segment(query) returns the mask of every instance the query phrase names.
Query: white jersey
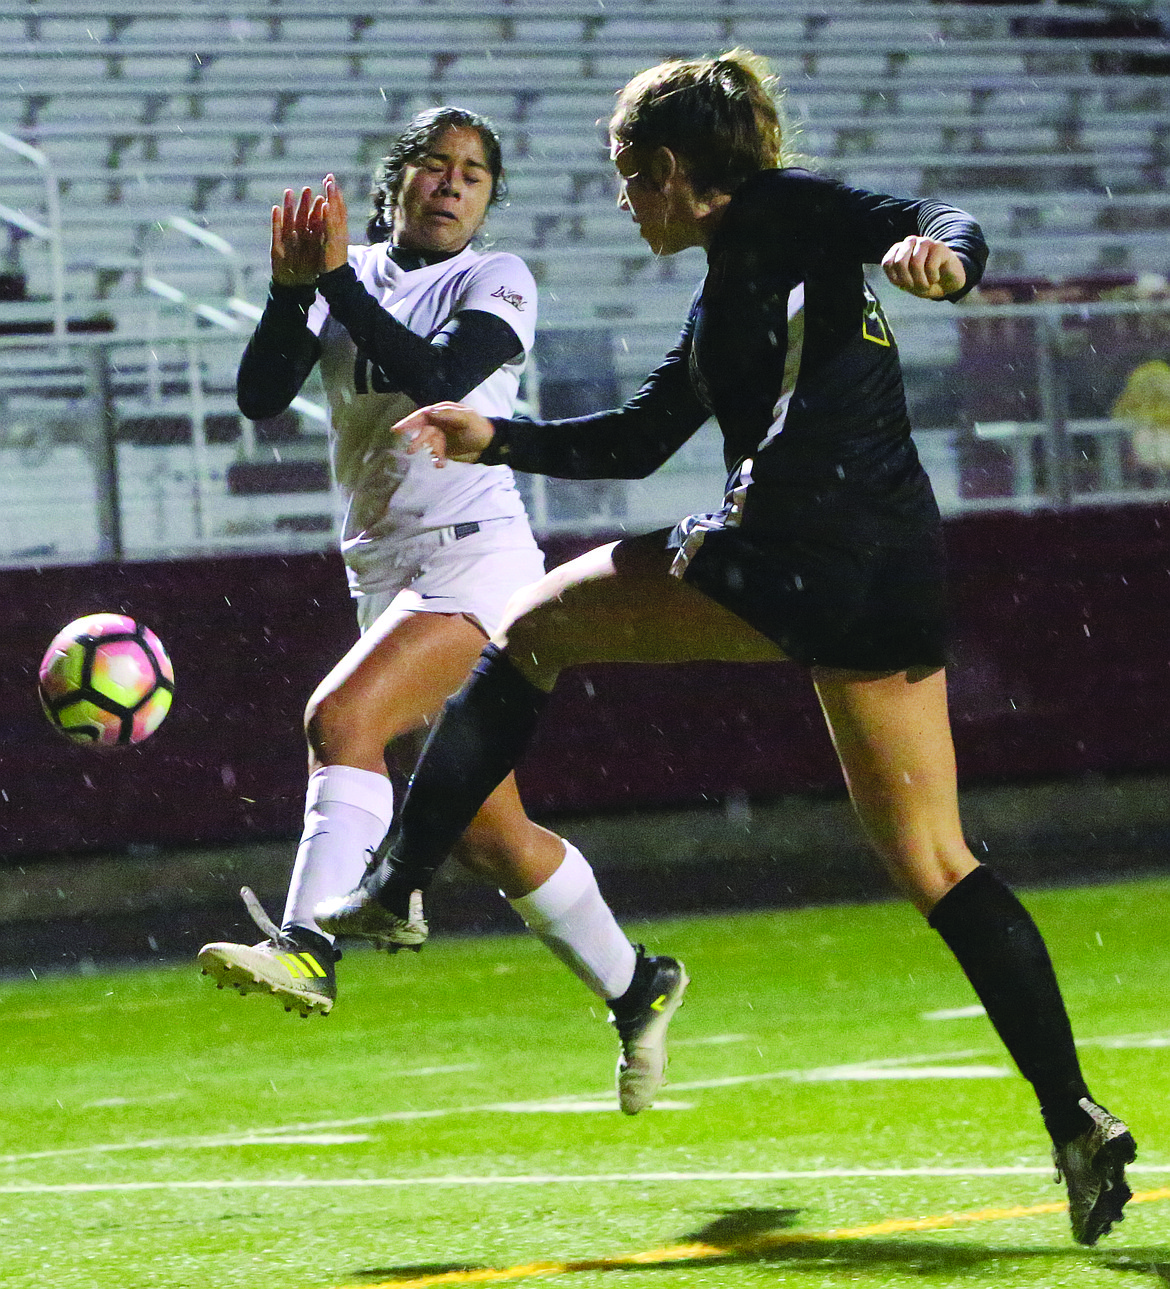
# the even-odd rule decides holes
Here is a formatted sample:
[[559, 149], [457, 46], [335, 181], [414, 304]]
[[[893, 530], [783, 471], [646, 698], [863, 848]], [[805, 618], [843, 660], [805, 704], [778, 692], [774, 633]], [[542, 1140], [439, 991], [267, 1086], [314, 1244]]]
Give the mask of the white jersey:
[[[353, 594], [373, 593], [392, 577], [390, 551], [395, 543], [424, 531], [525, 514], [510, 468], [450, 462], [440, 471], [426, 455], [410, 456], [390, 428], [418, 405], [404, 393], [378, 390], [386, 381], [379, 368], [355, 345], [344, 326], [330, 316], [328, 305], [319, 294], [308, 314], [308, 327], [322, 340], [321, 368], [329, 406], [330, 455], [335, 478], [347, 501], [341, 545]], [[514, 414], [520, 375], [534, 342], [537, 307], [536, 285], [524, 261], [507, 252], [480, 253], [469, 247], [448, 259], [407, 272], [392, 260], [387, 243], [349, 247], [348, 261], [363, 286], [389, 314], [417, 334], [429, 338], [443, 328], [458, 311], [476, 310], [500, 316], [515, 332], [524, 349], [521, 355], [497, 370], [461, 400], [486, 416], [508, 417]]]

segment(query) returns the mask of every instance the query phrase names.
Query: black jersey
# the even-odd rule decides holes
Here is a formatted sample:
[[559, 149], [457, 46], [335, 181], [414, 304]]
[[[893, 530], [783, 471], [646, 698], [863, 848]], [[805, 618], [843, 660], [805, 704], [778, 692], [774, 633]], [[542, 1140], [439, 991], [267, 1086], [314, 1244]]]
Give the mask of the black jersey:
[[865, 283], [863, 265], [879, 262], [889, 247], [913, 233], [944, 241], [961, 256], [968, 274], [964, 293], [979, 281], [987, 251], [978, 225], [964, 212], [934, 201], [902, 199], [858, 190], [796, 168], [758, 173], [737, 189], [708, 250], [708, 274], [694, 300], [678, 345], [622, 409], [552, 422], [496, 421], [497, 437], [482, 460], [505, 461], [521, 470], [570, 478], [643, 477], [658, 467], [713, 413], [722, 431], [730, 483], [723, 521], [758, 530], [900, 542], [911, 539], [935, 506], [910, 436], [896, 343], [876, 298]]
[[893, 245], [914, 233], [945, 242], [963, 259], [967, 291], [979, 281], [987, 254], [981, 231], [967, 214], [938, 202], [903, 199], [857, 190], [799, 169], [760, 172], [735, 191], [709, 247], [707, 276], [694, 300], [678, 344], [622, 409], [553, 422], [495, 421], [496, 437], [481, 461], [506, 461], [520, 470], [572, 478], [643, 477], [658, 467], [713, 413], [721, 429], [729, 478], [722, 508], [681, 520], [668, 542], [677, 551], [672, 570], [774, 640], [790, 658], [810, 664], [871, 671], [943, 664], [947, 631], [945, 585], [937, 505], [911, 438], [896, 342], [863, 272]]

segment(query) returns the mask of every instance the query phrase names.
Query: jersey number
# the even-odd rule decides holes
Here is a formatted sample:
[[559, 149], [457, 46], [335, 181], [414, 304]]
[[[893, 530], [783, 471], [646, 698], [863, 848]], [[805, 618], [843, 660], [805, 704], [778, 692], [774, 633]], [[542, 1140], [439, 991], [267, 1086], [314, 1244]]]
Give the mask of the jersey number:
[[379, 393], [380, 394], [401, 392], [391, 384], [388, 377], [376, 363], [370, 361], [366, 355], [359, 350], [356, 355], [354, 367], [354, 387], [357, 394]]
[[890, 347], [892, 343], [892, 334], [877, 297], [873, 294], [867, 285], [865, 289], [865, 304], [862, 328], [863, 336], [868, 340], [883, 347]]

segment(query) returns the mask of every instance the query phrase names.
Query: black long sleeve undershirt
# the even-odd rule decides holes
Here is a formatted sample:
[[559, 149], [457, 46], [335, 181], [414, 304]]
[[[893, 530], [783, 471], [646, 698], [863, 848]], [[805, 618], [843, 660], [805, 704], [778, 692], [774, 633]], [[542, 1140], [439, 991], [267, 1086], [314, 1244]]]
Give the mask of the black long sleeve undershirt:
[[352, 267], [347, 264], [321, 276], [317, 284], [334, 317], [343, 324], [358, 347], [379, 366], [394, 383], [420, 405], [462, 398], [502, 365], [518, 357], [524, 349], [514, 330], [499, 316], [480, 310], [466, 310], [455, 315], [441, 330], [429, 338], [417, 335], [382, 308], [359, 281]]
[[971, 292], [982, 278], [988, 257], [988, 248], [979, 227], [966, 212], [944, 203], [924, 199], [916, 203], [919, 235], [947, 244], [957, 255], [964, 267], [965, 278], [964, 287], [941, 298], [949, 302], [958, 302]]
[[[329, 303], [332, 316], [343, 325], [355, 343], [399, 389], [421, 405], [464, 397], [501, 366], [519, 356], [524, 347], [505, 320], [481, 310], [467, 310], [457, 314], [430, 339], [415, 334], [383, 309], [361, 284], [349, 264], [319, 277], [317, 288]], [[272, 284], [266, 309], [243, 355], [237, 377], [237, 402], [244, 415], [253, 420], [274, 416], [288, 407], [303, 385], [321, 353], [321, 341], [307, 328], [307, 316], [315, 295], [314, 287], [283, 287]]]
[[623, 407], [584, 416], [551, 421], [493, 418], [495, 437], [478, 459], [482, 464], [507, 464], [523, 472], [572, 479], [646, 478], [661, 466], [710, 416], [694, 391], [687, 368], [693, 319], [693, 311], [678, 343]]
[[[725, 259], [758, 249], [759, 282], [771, 279], [787, 288], [789, 276], [807, 273], [821, 255], [840, 244], [859, 264], [879, 262], [889, 247], [913, 233], [947, 243], [963, 261], [966, 277], [964, 288], [944, 298], [955, 302], [980, 281], [988, 250], [978, 225], [967, 213], [939, 201], [903, 199], [849, 188], [801, 171], [767, 172], [729, 208], [725, 226], [736, 213], [730, 248], [712, 246], [713, 272], [719, 279]], [[505, 463], [523, 472], [573, 479], [646, 477], [663, 464], [710, 415], [691, 382], [691, 346], [704, 300], [699, 294], [677, 346], [622, 408], [564, 420], [495, 419], [493, 441], [478, 459], [485, 464]], [[817, 332], [822, 348], [835, 352], [856, 332], [862, 300], [858, 290], [834, 284], [830, 299], [818, 303]], [[733, 311], [731, 345], [754, 341], [750, 331], [734, 332], [741, 315]], [[784, 351], [783, 315], [773, 319], [773, 345]], [[735, 397], [743, 404], [755, 375], [749, 371]], [[742, 316], [746, 318], [755, 300], [745, 298]], [[766, 424], [749, 441], [759, 443]], [[806, 353], [817, 342], [806, 336]]]
[[314, 287], [285, 287], [272, 282], [266, 307], [244, 352], [237, 373], [237, 406], [250, 421], [270, 418], [284, 411], [299, 392], [320, 355], [321, 343], [307, 327], [307, 316], [316, 294]]

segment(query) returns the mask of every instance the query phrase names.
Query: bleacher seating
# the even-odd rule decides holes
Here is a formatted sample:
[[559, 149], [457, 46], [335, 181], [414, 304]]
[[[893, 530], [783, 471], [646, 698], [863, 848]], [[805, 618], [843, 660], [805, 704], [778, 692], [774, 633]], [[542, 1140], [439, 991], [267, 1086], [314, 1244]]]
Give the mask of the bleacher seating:
[[[267, 209], [285, 185], [317, 184], [326, 168], [339, 175], [359, 227], [372, 167], [402, 122], [422, 106], [455, 100], [488, 112], [502, 133], [512, 196], [489, 225], [494, 243], [525, 256], [542, 286], [542, 326], [610, 328], [624, 392], [671, 343], [702, 264], [698, 254], [656, 263], [617, 208], [603, 132], [615, 89], [634, 71], [664, 56], [706, 53], [741, 43], [769, 56], [784, 82], [797, 145], [829, 173], [862, 186], [949, 198], [978, 214], [992, 238], [994, 271], [1063, 277], [1102, 271], [1169, 271], [1164, 198], [1170, 118], [1170, 47], [1153, 19], [1120, 27], [1114, 8], [1075, 5], [1076, 31], [1058, 24], [1063, 5], [714, 1], [700, 11], [680, 0], [409, 0], [389, 8], [360, 0], [198, 0], [179, 14], [140, 0], [0, 0], [0, 130], [43, 151], [60, 183], [69, 310], [80, 317], [102, 309], [124, 333], [192, 323], [146, 294], [148, 276], [220, 310], [232, 294], [260, 304], [267, 284]], [[40, 173], [27, 159], [0, 148], [0, 204], [44, 224], [47, 215]], [[25, 273], [32, 298], [52, 293], [47, 242], [9, 225], [8, 265]], [[165, 229], [170, 216], [185, 215], [232, 244], [230, 257]], [[911, 325], [903, 344], [909, 365], [941, 346]]]

